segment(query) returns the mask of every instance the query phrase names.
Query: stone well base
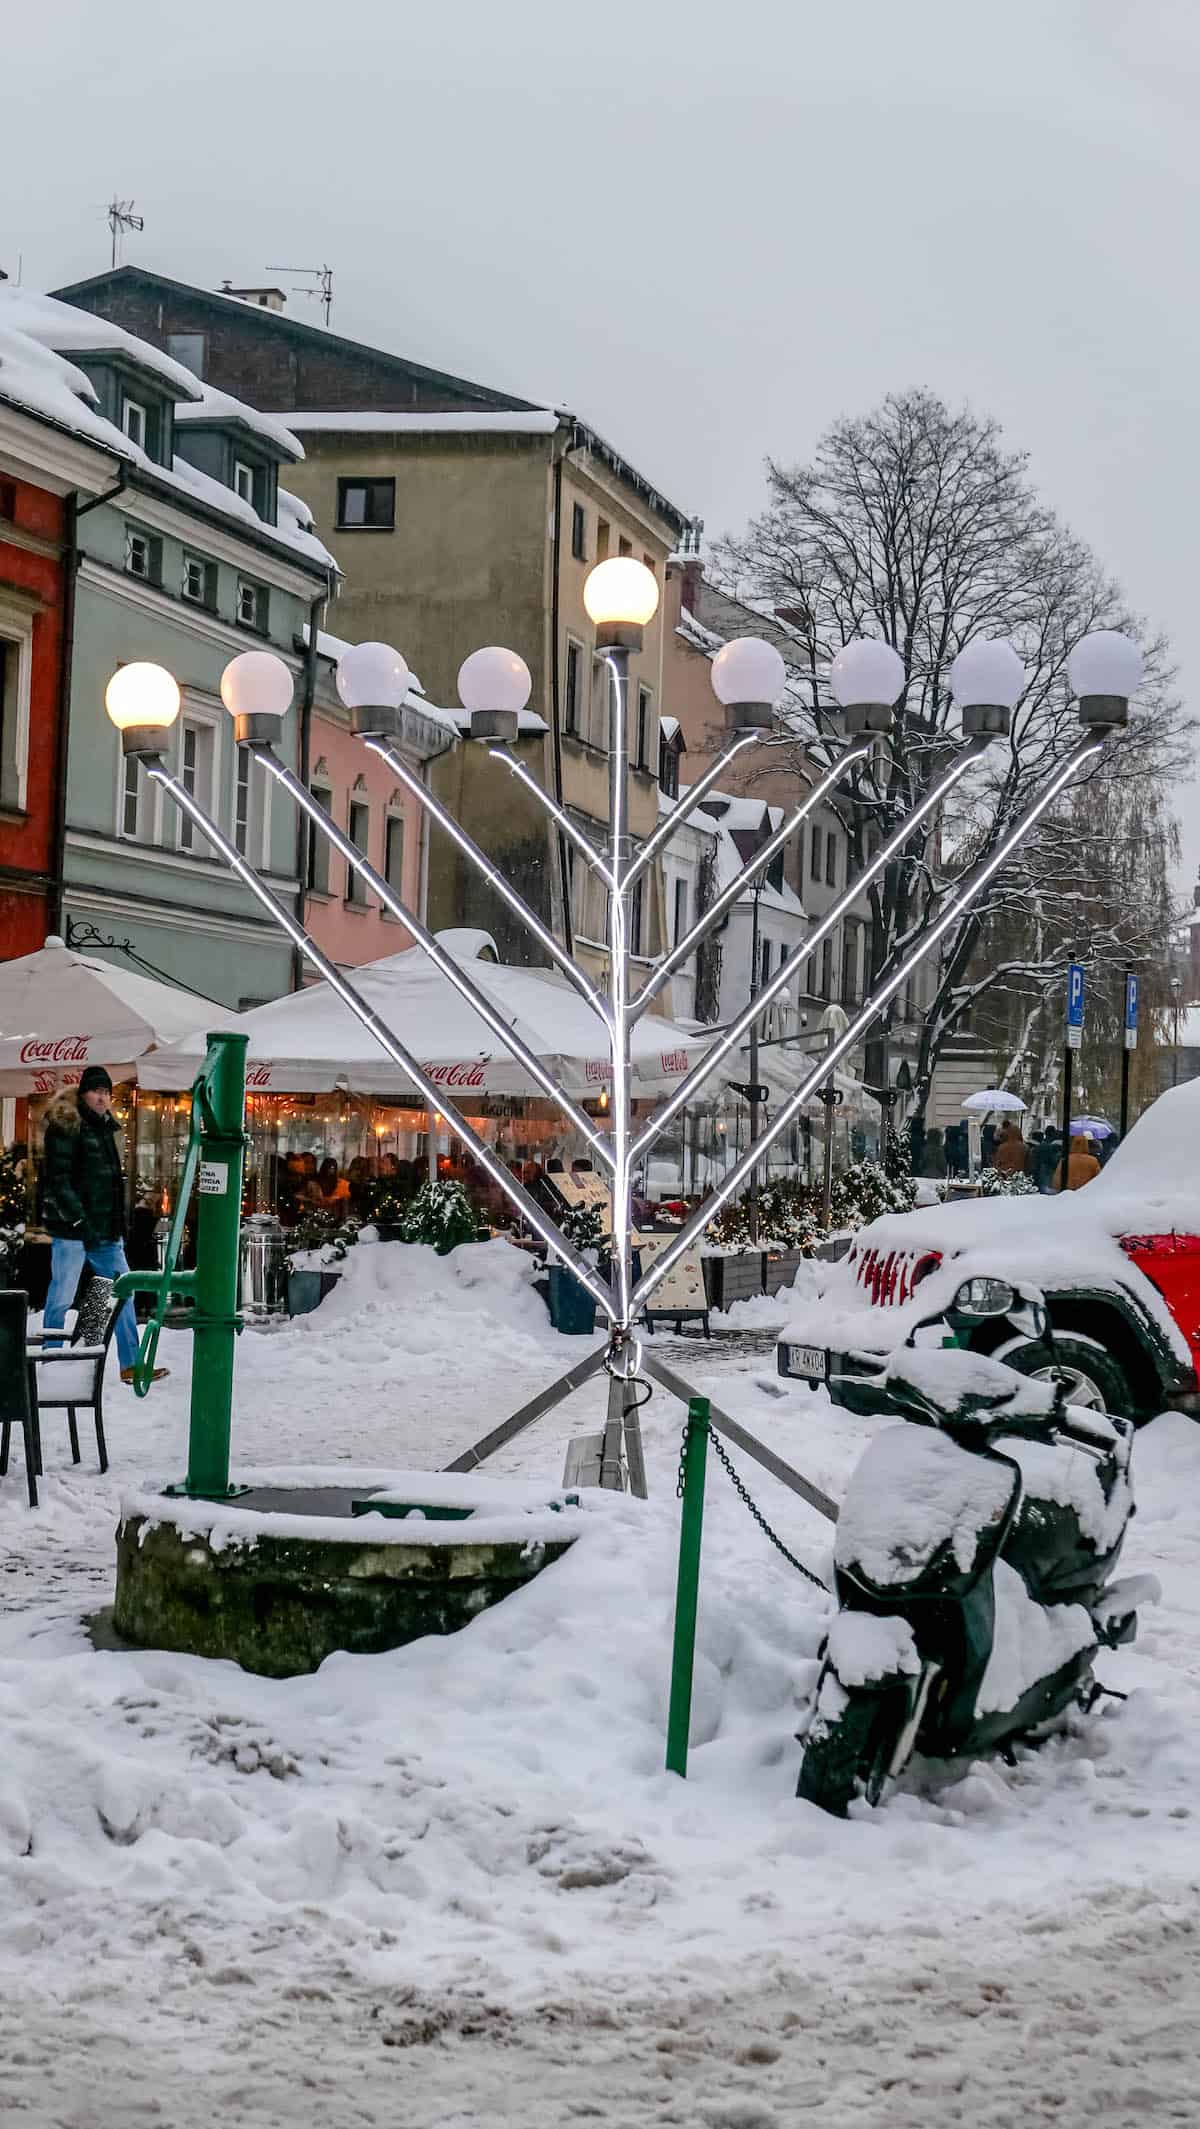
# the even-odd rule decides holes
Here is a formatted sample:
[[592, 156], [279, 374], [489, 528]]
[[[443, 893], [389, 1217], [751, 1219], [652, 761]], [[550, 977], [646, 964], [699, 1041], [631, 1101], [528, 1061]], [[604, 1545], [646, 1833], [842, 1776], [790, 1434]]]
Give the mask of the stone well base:
[[[213, 1504], [142, 1493], [122, 1502], [113, 1624], [124, 1640], [143, 1646], [232, 1660], [248, 1670], [277, 1678], [311, 1672], [334, 1650], [368, 1654], [391, 1649], [428, 1634], [449, 1634], [527, 1582], [568, 1549], [583, 1522], [580, 1510], [567, 1506], [527, 1505], [528, 1489], [513, 1488], [514, 1503], [499, 1499], [495, 1485], [472, 1504], [468, 1481], [430, 1474], [370, 1475], [353, 1485], [311, 1485], [290, 1488], [275, 1474], [233, 1503]], [[354, 1515], [351, 1505], [372, 1482], [415, 1502], [427, 1498], [461, 1518], [453, 1521], [391, 1520], [380, 1514]]]

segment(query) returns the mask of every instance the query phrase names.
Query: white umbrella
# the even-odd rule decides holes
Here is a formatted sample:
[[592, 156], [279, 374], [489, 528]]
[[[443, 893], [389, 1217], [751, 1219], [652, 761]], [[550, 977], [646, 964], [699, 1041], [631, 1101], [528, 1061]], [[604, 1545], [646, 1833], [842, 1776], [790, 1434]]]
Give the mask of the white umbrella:
[[241, 1016], [210, 1004], [185, 991], [67, 947], [59, 937], [51, 936], [41, 950], [0, 964], [0, 1095], [48, 1093], [76, 1083], [88, 1064], [103, 1064], [115, 1078], [138, 1076], [138, 1061], [149, 1051], [199, 1031], [199, 1057], [203, 1060], [205, 1032], [238, 1027]]
[[[352, 970], [350, 979], [437, 1084], [453, 1096], [542, 1094], [538, 1085], [421, 950], [413, 949]], [[316, 1093], [342, 1088], [387, 1099], [412, 1095], [412, 1085], [328, 984], [321, 982], [240, 1015], [238, 1024], [249, 1036], [246, 1082], [253, 1092]], [[604, 1023], [566, 980], [554, 971], [493, 964], [472, 958], [470, 975], [525, 1043], [572, 1095], [596, 1094], [612, 1077]], [[634, 1087], [658, 1092], [684, 1076], [695, 1052], [711, 1041], [711, 1031], [692, 1033], [649, 1013], [633, 1032]], [[172, 1089], [190, 1083], [204, 1050], [194, 1038], [148, 1059], [141, 1076], [147, 1086]]]
[[994, 1112], [1016, 1113], [1026, 1111], [1027, 1104], [1013, 1093], [1003, 1089], [984, 1089], [964, 1098], [962, 1108], [967, 1112], [983, 1114]]

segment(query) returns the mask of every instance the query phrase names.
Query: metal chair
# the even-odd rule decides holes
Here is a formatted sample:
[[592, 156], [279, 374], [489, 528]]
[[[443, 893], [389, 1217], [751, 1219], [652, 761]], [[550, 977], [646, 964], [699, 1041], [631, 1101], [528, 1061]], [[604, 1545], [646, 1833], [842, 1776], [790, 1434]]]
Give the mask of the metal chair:
[[28, 1294], [23, 1290], [0, 1290], [0, 1478], [7, 1476], [12, 1428], [19, 1425], [22, 1430], [29, 1506], [38, 1506], [37, 1477], [42, 1468], [36, 1392], [32, 1363], [27, 1350]]
[[103, 1388], [105, 1365], [121, 1304], [113, 1301], [113, 1281], [94, 1275], [80, 1291], [76, 1321], [68, 1344], [47, 1350], [44, 1341], [63, 1337], [62, 1331], [28, 1332], [29, 1366], [40, 1455], [40, 1414], [49, 1409], [66, 1409], [72, 1462], [81, 1463], [76, 1412], [81, 1408], [92, 1409], [101, 1474], [109, 1468], [103, 1422]]

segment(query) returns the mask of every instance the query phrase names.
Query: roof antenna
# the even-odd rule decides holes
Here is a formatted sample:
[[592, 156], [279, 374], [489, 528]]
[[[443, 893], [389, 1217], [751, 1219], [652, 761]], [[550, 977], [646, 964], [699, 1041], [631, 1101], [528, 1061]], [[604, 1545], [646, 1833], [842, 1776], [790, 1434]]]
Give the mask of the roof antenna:
[[323, 308], [325, 327], [329, 327], [333, 296], [333, 268], [327, 264], [317, 268], [298, 268], [280, 265], [268, 265], [265, 270], [269, 272], [299, 272], [316, 286], [295, 286], [292, 292], [302, 293], [320, 302]]
[[111, 266], [115, 270], [122, 249], [124, 232], [130, 230], [141, 232], [144, 228], [144, 218], [133, 211], [135, 202], [131, 199], [123, 200], [114, 195], [107, 208], [107, 218], [112, 236]]

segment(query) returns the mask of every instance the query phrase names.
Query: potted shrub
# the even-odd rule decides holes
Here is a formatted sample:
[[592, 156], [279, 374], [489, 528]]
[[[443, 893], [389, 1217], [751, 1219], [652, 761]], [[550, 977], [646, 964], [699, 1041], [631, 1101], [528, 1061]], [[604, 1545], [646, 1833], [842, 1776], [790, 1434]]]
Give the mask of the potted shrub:
[[335, 1285], [348, 1249], [357, 1242], [358, 1222], [352, 1218], [342, 1219], [335, 1212], [312, 1206], [288, 1233], [286, 1258], [288, 1282], [288, 1315], [293, 1316], [311, 1312]]

